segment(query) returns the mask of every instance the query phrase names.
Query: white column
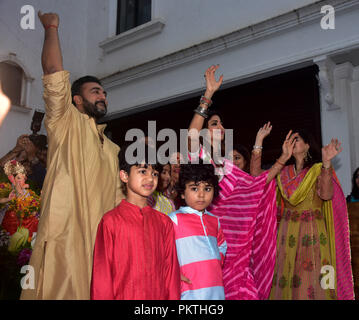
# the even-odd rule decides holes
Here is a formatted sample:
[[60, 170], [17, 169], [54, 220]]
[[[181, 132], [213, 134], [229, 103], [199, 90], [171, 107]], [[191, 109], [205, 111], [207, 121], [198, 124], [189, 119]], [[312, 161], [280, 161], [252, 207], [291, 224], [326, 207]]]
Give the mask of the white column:
[[327, 56], [321, 56], [312, 60], [319, 66], [319, 73], [318, 78], [320, 89], [321, 111], [322, 145], [328, 144], [332, 138], [337, 138], [342, 142], [343, 150], [332, 162], [343, 189], [345, 195], [349, 194], [351, 189], [351, 172], [352, 174], [351, 155], [352, 143], [349, 134], [349, 122], [351, 106], [350, 89], [350, 69], [347, 64], [338, 66]]
[[351, 119], [350, 138], [352, 143], [351, 146], [352, 150], [351, 155], [351, 172], [353, 173], [358, 166], [359, 168], [359, 67], [354, 67], [352, 74], [352, 80], [350, 88], [351, 90]]

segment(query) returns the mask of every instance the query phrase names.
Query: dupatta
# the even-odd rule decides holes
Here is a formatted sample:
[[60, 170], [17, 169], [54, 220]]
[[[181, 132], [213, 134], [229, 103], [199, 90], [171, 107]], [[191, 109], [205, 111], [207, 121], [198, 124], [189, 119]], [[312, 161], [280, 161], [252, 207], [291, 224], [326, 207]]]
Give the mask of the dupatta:
[[[330, 252], [332, 259], [332, 263], [335, 270], [335, 288], [337, 296], [339, 300], [354, 300], [353, 282], [353, 278], [351, 266], [350, 239], [348, 213], [345, 197], [337, 177], [333, 168], [333, 196], [331, 200], [323, 201], [322, 210], [325, 220], [329, 243]], [[292, 206], [296, 206], [303, 201], [308, 195], [321, 172], [322, 163], [317, 163], [310, 168], [298, 187], [294, 193], [288, 198], [283, 187], [280, 175], [277, 176], [277, 183], [278, 189], [282, 198], [289, 202]]]

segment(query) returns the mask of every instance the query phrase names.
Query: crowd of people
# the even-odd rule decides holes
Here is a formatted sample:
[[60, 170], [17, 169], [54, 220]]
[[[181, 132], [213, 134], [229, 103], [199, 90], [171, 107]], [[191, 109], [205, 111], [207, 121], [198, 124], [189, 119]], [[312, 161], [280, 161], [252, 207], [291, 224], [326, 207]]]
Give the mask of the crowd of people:
[[[216, 80], [218, 65], [209, 67], [205, 72], [206, 88], [188, 129], [188, 150], [187, 154], [173, 153], [165, 164], [160, 158], [153, 162], [150, 156], [153, 152], [151, 143], [144, 139], [144, 153], [138, 152], [135, 163], [128, 160], [129, 145], [119, 147], [104, 135], [105, 126], [96, 122], [107, 113], [108, 100], [100, 80], [91, 76], [82, 77], [70, 85], [68, 72], [64, 70], [58, 34], [59, 18], [55, 13], [38, 14], [45, 31], [42, 59], [47, 138], [39, 134], [19, 137], [15, 148], [0, 160], [1, 167], [13, 160], [23, 164], [22, 189], [27, 177], [41, 192], [41, 213], [29, 265], [34, 268], [34, 286], [23, 288], [20, 299], [44, 299], [199, 300], [223, 299], [240, 300], [276, 299], [301, 300], [354, 300], [353, 268], [358, 257], [351, 251], [348, 212], [352, 216], [358, 215], [358, 208], [347, 203], [359, 204], [359, 168], [354, 172], [352, 193], [345, 198], [331, 161], [342, 151], [341, 143], [336, 139], [319, 149], [311, 134], [303, 130], [290, 130], [282, 143], [282, 153], [269, 169], [262, 170], [263, 141], [273, 131], [270, 121], [259, 129], [251, 152], [241, 145], [234, 144], [228, 155], [222, 154], [226, 133], [221, 113], [211, 108], [213, 95], [222, 87], [223, 75]], [[10, 190], [3, 203], [11, 202], [17, 195]], [[201, 129], [208, 129], [208, 138], [200, 135]]]

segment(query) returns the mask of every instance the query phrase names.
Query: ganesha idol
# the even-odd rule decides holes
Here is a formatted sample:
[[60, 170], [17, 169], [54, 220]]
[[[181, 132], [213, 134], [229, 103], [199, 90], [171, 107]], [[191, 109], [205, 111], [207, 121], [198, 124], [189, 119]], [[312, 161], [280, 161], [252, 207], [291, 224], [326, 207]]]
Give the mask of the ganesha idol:
[[35, 239], [39, 218], [40, 197], [30, 189], [28, 184], [26, 184], [26, 170], [22, 164], [15, 160], [11, 160], [6, 163], [4, 167], [4, 171], [11, 183], [4, 183], [0, 184], [0, 190], [2, 197], [0, 200], [0, 205], [3, 207], [0, 210], [0, 220], [1, 228], [10, 236], [8, 244], [8, 249], [10, 253], [16, 253], [25, 248], [31, 248]]

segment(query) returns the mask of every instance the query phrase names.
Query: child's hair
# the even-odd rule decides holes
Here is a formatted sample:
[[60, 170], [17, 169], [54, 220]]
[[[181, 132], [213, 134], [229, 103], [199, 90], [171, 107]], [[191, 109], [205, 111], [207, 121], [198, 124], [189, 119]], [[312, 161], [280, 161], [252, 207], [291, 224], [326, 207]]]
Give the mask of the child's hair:
[[[150, 147], [145, 143], [144, 148], [144, 154], [138, 153], [136, 148], [133, 153], [126, 156], [126, 152], [130, 145], [130, 143], [126, 143], [121, 149], [118, 155], [119, 163], [119, 169], [124, 171], [128, 174], [130, 174], [131, 168], [133, 166], [139, 167], [143, 165], [147, 168], [149, 166], [161, 173], [163, 166], [159, 162], [156, 155], [154, 159], [150, 159], [150, 154], [156, 154], [155, 152], [156, 150], [154, 148]], [[127, 190], [126, 185], [122, 182], [122, 191], [127, 195]], [[128, 157], [135, 157], [137, 160], [132, 163], [129, 161]], [[155, 160], [154, 163], [149, 160]]]
[[218, 196], [220, 188], [219, 185], [218, 177], [215, 173], [215, 167], [211, 164], [204, 164], [200, 158], [199, 164], [194, 164], [190, 163], [188, 164], [181, 164], [180, 169], [179, 181], [176, 186], [176, 189], [180, 195], [184, 194], [185, 189], [187, 183], [192, 182], [198, 183], [199, 182], [205, 182], [213, 186], [214, 190], [214, 198]]

